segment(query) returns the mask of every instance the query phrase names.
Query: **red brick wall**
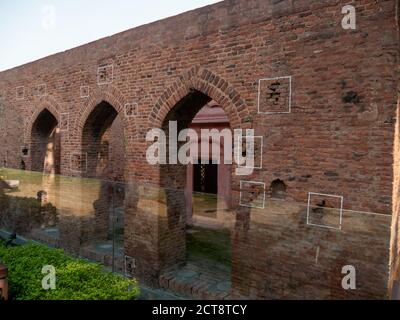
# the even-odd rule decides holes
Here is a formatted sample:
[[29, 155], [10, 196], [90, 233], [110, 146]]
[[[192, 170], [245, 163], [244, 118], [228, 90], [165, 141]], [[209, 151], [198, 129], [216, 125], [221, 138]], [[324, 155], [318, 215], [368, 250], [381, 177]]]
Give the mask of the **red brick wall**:
[[[399, 136], [400, 132], [399, 123], [397, 123], [396, 128], [396, 133], [394, 153], [395, 157], [394, 175], [393, 192], [393, 214], [391, 236], [391, 255], [390, 264], [392, 272], [391, 273], [391, 281], [400, 281], [400, 216], [400, 189], [399, 191], [400, 184], [399, 159], [400, 153]], [[399, 110], [397, 115], [400, 116]], [[399, 100], [399, 108], [400, 106], [400, 98]]]
[[[188, 81], [178, 79], [194, 66], [209, 70], [228, 85], [218, 92], [241, 102], [240, 108], [225, 102], [224, 109], [241, 116], [241, 121], [250, 121], [258, 134], [265, 136], [265, 148], [264, 167], [269, 170], [257, 172], [257, 176], [269, 184], [278, 175], [288, 186], [288, 191], [297, 199], [305, 201], [306, 189], [346, 195], [345, 207], [355, 209], [391, 213], [391, 160], [396, 102], [396, 84], [397, 38], [394, 7], [396, 1], [364, 1], [356, 2], [358, 23], [356, 32], [341, 29], [341, 9], [346, 1], [282, 1], [274, 5], [264, 1], [227, 1], [141, 27], [4, 72], [0, 74], [0, 90], [5, 98], [7, 136], [3, 138], [1, 156], [4, 160], [7, 152], [9, 166], [19, 167], [20, 145], [24, 143], [21, 131], [30, 119], [33, 96], [40, 101], [55, 100], [62, 111], [70, 114], [70, 131], [62, 134], [62, 174], [69, 174], [69, 154], [77, 149], [80, 138], [76, 136], [83, 112], [94, 99], [110, 98], [108, 102], [121, 111], [126, 103], [138, 103], [140, 116], [126, 119], [126, 138], [128, 142], [129, 175], [136, 180], [154, 180], [155, 174], [143, 174], [144, 135], [147, 129], [154, 126], [153, 118], [162, 118], [164, 110], [158, 113], [157, 103], [167, 88], [174, 84], [192, 86]], [[260, 78], [293, 75], [293, 96], [292, 115], [257, 115], [257, 82]], [[97, 86], [97, 67], [113, 63], [113, 82], [108, 85]], [[350, 91], [356, 92], [360, 102], [346, 103], [342, 99]], [[16, 100], [16, 89], [24, 85], [25, 100]], [[89, 86], [89, 98], [81, 98], [80, 86]], [[40, 97], [37, 87], [46, 83], [45, 97]], [[217, 81], [213, 78], [204, 81], [214, 88]]]
[[[394, 149], [394, 163], [393, 170], [394, 174], [393, 189], [393, 206], [391, 235], [390, 258], [390, 290], [393, 290], [393, 295], [399, 298], [400, 270], [400, 157], [400, 122], [397, 121], [395, 130]], [[400, 3], [397, 3], [397, 22], [399, 26], [399, 33], [400, 31]], [[400, 116], [400, 94], [398, 99], [397, 116], [396, 114], [398, 120]], [[400, 93], [400, 81], [398, 83], [398, 90]], [[397, 73], [398, 77], [400, 78], [400, 72]], [[400, 71], [399, 65], [396, 70]], [[398, 45], [400, 51], [400, 42]], [[400, 39], [400, 32], [399, 37]]]
[[[169, 111], [194, 88], [218, 102], [225, 110], [232, 128], [254, 128], [257, 134], [264, 137], [263, 167], [245, 180], [263, 181], [268, 187], [276, 178], [285, 182], [289, 199], [305, 203], [309, 191], [343, 195], [345, 209], [392, 214], [393, 153], [398, 81], [398, 27], [396, 23], [396, 1], [359, 0], [354, 2], [357, 12], [357, 31], [343, 30], [341, 9], [349, 1], [333, 0], [287, 0], [275, 2], [260, 0], [238, 0], [223, 2], [137, 28], [0, 73], [0, 94], [3, 100], [2, 129], [8, 134], [0, 136], [0, 160], [8, 166], [20, 167], [21, 146], [30, 142], [28, 130], [41, 108], [48, 106], [57, 118], [63, 113], [69, 113], [68, 130], [61, 131], [61, 173], [65, 175], [80, 175], [76, 167], [71, 168], [71, 155], [81, 150], [84, 125], [93, 109], [104, 100], [116, 110], [124, 136], [125, 180], [153, 184], [170, 182], [183, 171], [157, 168], [145, 162], [146, 143], [144, 137], [150, 128], [161, 127]], [[154, 252], [143, 264], [159, 270], [151, 261], [161, 263], [170, 251], [164, 248], [178, 242], [171, 232], [166, 240], [159, 236], [167, 229], [162, 221], [154, 222], [149, 215], [142, 220], [128, 212], [126, 226], [148, 234], [140, 234], [142, 239], [134, 238], [133, 232], [126, 236], [126, 246], [143, 251], [142, 243], [154, 244]], [[292, 102], [290, 114], [258, 114], [258, 79], [292, 75]], [[272, 100], [275, 83], [261, 82], [261, 101]], [[233, 197], [238, 195], [240, 178], [232, 176]], [[137, 105], [136, 113], [126, 118], [125, 109], [126, 104]], [[171, 183], [170, 187], [182, 188], [184, 183]], [[280, 86], [288, 88], [287, 80], [281, 79]], [[148, 223], [155, 225], [157, 230], [148, 231]], [[135, 199], [130, 199], [129, 207], [135, 207]], [[180, 207], [180, 198], [174, 202]]]

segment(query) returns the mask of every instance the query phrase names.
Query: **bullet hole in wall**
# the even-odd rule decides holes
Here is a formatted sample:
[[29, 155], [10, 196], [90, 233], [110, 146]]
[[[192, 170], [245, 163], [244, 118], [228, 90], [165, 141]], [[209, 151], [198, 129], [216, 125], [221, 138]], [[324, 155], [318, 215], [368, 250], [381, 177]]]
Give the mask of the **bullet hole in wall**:
[[287, 194], [286, 189], [287, 188], [285, 183], [281, 180], [280, 179], [276, 179], [271, 183], [270, 190], [271, 196], [272, 198], [281, 199], [285, 199]]

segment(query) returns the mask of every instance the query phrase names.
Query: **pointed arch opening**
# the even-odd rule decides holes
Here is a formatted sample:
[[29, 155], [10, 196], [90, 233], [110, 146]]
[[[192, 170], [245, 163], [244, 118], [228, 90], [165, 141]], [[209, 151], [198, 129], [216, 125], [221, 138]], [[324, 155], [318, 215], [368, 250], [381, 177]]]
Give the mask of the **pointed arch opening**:
[[[229, 202], [231, 182], [231, 165], [224, 164], [223, 144], [228, 142], [224, 135], [220, 135], [225, 128], [231, 132], [230, 140], [233, 135], [229, 119], [223, 108], [207, 94], [192, 88], [168, 113], [162, 123], [161, 127], [166, 136], [167, 146], [167, 159], [169, 159], [170, 140], [169, 131], [172, 122], [176, 122], [178, 135], [185, 129], [190, 129], [186, 141], [177, 141], [177, 154], [183, 145], [190, 141], [195, 141], [197, 152], [189, 165], [183, 164], [178, 160], [177, 164], [160, 165], [160, 183], [166, 196], [167, 214], [167, 222], [163, 233], [162, 244], [167, 265], [182, 265], [175, 271], [178, 279], [180, 273], [199, 269], [212, 286], [215, 281], [226, 284], [230, 287], [231, 267], [231, 250], [230, 229], [234, 219], [230, 220], [234, 215], [229, 213]], [[203, 129], [211, 134], [206, 140], [202, 135]], [[214, 152], [217, 147], [219, 152]]]
[[124, 156], [124, 135], [122, 122], [116, 109], [109, 102], [102, 101], [92, 110], [87, 119], [83, 128], [82, 135], [82, 152], [86, 157], [86, 164], [83, 172], [85, 177], [96, 178], [114, 181], [122, 181], [125, 161]]
[[[145, 177], [142, 172], [134, 172], [138, 180], [157, 184], [155, 192], [148, 188], [133, 187], [129, 197], [131, 214], [127, 215], [127, 233], [131, 235], [127, 240], [127, 254], [138, 259], [136, 273], [139, 278], [151, 285], [160, 285], [167, 289], [171, 281], [165, 281], [164, 274], [169, 278], [173, 277], [180, 283], [183, 274], [193, 274], [193, 270], [198, 270], [205, 275], [213, 273], [212, 277], [225, 292], [230, 290], [232, 278], [231, 270], [234, 266], [231, 242], [235, 241], [231, 235], [237, 224], [237, 217], [246, 223], [249, 215], [247, 208], [238, 214], [231, 209], [238, 203], [240, 178], [235, 175], [236, 164], [231, 165], [228, 170], [226, 187], [228, 195], [225, 200], [226, 205], [223, 214], [231, 218], [234, 225], [221, 228], [213, 226], [203, 233], [196, 230], [190, 230], [190, 226], [198, 221], [191, 221], [193, 210], [191, 200], [193, 189], [193, 176], [188, 176], [189, 164], [172, 163], [162, 164], [156, 161], [154, 165], [148, 161], [145, 167], [150, 177]], [[202, 108], [214, 102], [218, 104], [228, 120], [225, 124], [231, 131], [232, 138], [234, 129], [249, 129], [253, 126], [250, 112], [240, 94], [231, 84], [213, 72], [198, 66], [194, 66], [176, 79], [160, 96], [148, 114], [147, 131], [151, 132], [152, 140], [147, 144], [154, 164], [154, 158], [169, 159], [169, 122], [176, 122], [178, 136], [180, 131], [196, 125], [196, 115], [201, 116]], [[188, 143], [177, 141], [175, 153]], [[136, 232], [148, 225], [152, 225], [143, 232]], [[160, 143], [164, 146], [165, 152], [157, 147]], [[202, 263], [208, 258], [213, 263]], [[201, 244], [201, 240], [206, 240], [206, 244]], [[214, 209], [207, 213], [215, 214]], [[222, 198], [218, 193], [218, 201]], [[190, 255], [196, 259], [191, 261]], [[216, 283], [206, 283], [211, 286]], [[221, 246], [227, 249], [221, 250]]]
[[94, 235], [85, 243], [87, 251], [97, 255], [103, 248], [122, 248], [124, 231], [123, 228], [125, 189], [124, 182], [125, 150], [124, 139], [124, 130], [123, 121], [120, 114], [112, 104], [102, 99], [91, 111], [85, 121], [83, 126], [81, 139], [82, 143], [81, 150], [86, 160], [82, 168], [82, 176], [85, 178], [90, 178], [94, 179], [96, 187], [96, 192], [90, 201], [92, 205], [93, 214], [92, 218], [93, 222], [87, 233]]
[[60, 174], [60, 132], [57, 118], [47, 109], [43, 109], [39, 114], [32, 126], [31, 133], [31, 171], [42, 172], [48, 174]]

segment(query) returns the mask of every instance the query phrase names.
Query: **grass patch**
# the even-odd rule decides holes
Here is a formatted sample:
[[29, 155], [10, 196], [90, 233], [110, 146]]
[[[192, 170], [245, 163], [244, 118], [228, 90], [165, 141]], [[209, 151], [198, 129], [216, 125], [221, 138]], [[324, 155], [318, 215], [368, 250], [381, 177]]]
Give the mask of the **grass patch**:
[[[10, 297], [15, 300], [134, 300], [139, 294], [139, 288], [136, 280], [130, 280], [114, 274], [104, 271], [101, 265], [70, 257], [62, 249], [53, 249], [42, 245], [31, 243], [21, 246], [11, 247], [7, 248], [0, 241], [0, 261], [8, 267], [9, 275]], [[44, 290], [42, 287], [42, 280], [45, 275], [41, 272], [43, 267], [50, 264], [56, 268], [56, 290]]]
[[[54, 181], [54, 183], [62, 186], [66, 186], [70, 185], [75, 186], [84, 186], [89, 188], [92, 187], [98, 187], [103, 181], [98, 179], [88, 178], [75, 177], [56, 175], [44, 174], [40, 172], [28, 171], [8, 168], [0, 168], [0, 178], [4, 180], [18, 180], [22, 184], [26, 184], [37, 185], [41, 187], [44, 179], [51, 177]], [[105, 180], [104, 183], [108, 183]], [[108, 182], [111, 184], [112, 182]]]

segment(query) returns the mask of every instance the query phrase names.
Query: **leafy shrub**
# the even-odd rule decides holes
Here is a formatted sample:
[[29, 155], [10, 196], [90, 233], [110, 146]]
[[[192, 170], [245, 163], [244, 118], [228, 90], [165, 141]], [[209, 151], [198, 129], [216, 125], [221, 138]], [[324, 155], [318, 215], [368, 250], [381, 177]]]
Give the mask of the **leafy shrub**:
[[[84, 260], [75, 259], [65, 254], [63, 250], [59, 249], [54, 249], [33, 243], [29, 243], [23, 246], [5, 248], [4, 244], [0, 243], [0, 261], [8, 267], [9, 273], [10, 294], [12, 299], [19, 300], [131, 300], [136, 298], [140, 292], [136, 282], [108, 272], [104, 272], [101, 265], [88, 262]], [[47, 291], [42, 288], [42, 280], [45, 275], [41, 272], [43, 267], [50, 264], [56, 268], [56, 289]]]

